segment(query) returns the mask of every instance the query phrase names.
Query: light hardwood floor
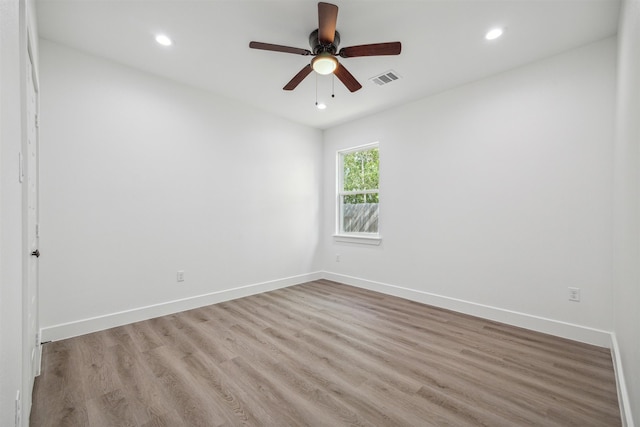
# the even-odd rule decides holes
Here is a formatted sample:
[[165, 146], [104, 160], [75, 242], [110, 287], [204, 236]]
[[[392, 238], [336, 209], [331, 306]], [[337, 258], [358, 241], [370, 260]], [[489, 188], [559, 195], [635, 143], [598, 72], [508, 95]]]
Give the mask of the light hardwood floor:
[[31, 419], [31, 426], [265, 426], [469, 426], [621, 426], [613, 368], [609, 350], [534, 332], [332, 282], [321, 280], [48, 344], [44, 346], [43, 371], [36, 381]]

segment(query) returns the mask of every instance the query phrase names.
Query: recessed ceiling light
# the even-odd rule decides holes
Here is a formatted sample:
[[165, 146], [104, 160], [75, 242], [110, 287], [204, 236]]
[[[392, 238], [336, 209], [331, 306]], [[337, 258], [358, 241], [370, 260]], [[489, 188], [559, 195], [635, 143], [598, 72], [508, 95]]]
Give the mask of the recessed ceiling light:
[[316, 105], [319, 110], [323, 110], [327, 108], [326, 104], [322, 103], [316, 103]]
[[171, 46], [173, 43], [171, 39], [167, 36], [163, 34], [160, 34], [155, 37], [156, 42], [164, 46]]
[[504, 30], [501, 28], [493, 28], [486, 33], [485, 38], [485, 39], [490, 40], [494, 40], [498, 38], [503, 34]]

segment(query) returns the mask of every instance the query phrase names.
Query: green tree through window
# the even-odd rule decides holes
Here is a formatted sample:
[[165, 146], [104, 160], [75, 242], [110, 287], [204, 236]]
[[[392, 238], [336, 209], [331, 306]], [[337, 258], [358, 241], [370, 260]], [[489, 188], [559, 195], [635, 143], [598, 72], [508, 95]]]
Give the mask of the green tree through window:
[[378, 234], [379, 193], [379, 152], [377, 143], [363, 147], [338, 152], [339, 160], [339, 183], [338, 200], [339, 234]]
[[351, 195], [346, 198], [351, 203], [378, 203], [379, 171], [379, 151], [377, 147], [372, 149], [364, 151], [357, 151], [349, 153], [343, 155], [343, 169], [344, 173], [343, 186], [343, 191], [376, 190], [376, 193], [368, 194]]

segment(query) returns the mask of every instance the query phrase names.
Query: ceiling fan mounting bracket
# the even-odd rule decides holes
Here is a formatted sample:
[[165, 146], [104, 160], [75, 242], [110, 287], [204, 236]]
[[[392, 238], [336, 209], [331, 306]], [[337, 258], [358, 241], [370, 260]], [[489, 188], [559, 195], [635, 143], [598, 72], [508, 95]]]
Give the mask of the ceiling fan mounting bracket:
[[319, 37], [319, 30], [317, 29], [310, 34], [309, 39], [309, 43], [314, 55], [327, 52], [333, 55], [336, 55], [340, 41], [340, 36], [338, 31], [335, 31], [334, 39], [332, 43], [324, 44], [320, 42]]

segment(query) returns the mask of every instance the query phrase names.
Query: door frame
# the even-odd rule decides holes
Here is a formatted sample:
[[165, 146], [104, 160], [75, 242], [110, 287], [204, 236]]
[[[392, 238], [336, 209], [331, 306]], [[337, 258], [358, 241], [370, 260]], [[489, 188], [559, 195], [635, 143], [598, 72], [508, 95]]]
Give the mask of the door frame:
[[[34, 262], [31, 250], [30, 231], [33, 227], [35, 234], [36, 248], [39, 247], [40, 196], [39, 169], [39, 97], [40, 89], [34, 53], [34, 42], [31, 29], [27, 27], [27, 54], [24, 60], [23, 75], [24, 81], [22, 97], [24, 102], [23, 117], [22, 169], [24, 174], [22, 194], [23, 192], [23, 265], [22, 314], [23, 326], [22, 341], [23, 365], [22, 369], [23, 383], [22, 405], [23, 411], [23, 422], [31, 405], [31, 395], [35, 377], [40, 374], [42, 348], [40, 344], [41, 336], [39, 318], [39, 261], [35, 260], [35, 274], [31, 275], [31, 263]], [[30, 89], [32, 83], [35, 96], [35, 102], [33, 114], [35, 115], [35, 158], [34, 162], [29, 162], [29, 131], [30, 109], [28, 105]], [[35, 173], [35, 199], [36, 211], [32, 223], [29, 211], [29, 183]], [[30, 316], [35, 317], [35, 332], [31, 327], [29, 320]], [[36, 280], [32, 287], [31, 280]]]

